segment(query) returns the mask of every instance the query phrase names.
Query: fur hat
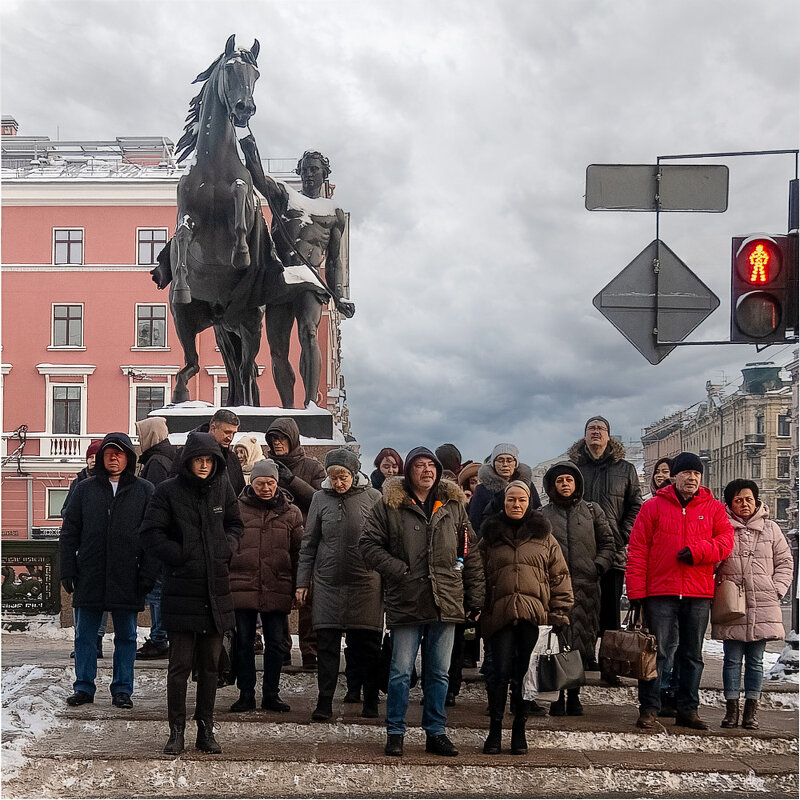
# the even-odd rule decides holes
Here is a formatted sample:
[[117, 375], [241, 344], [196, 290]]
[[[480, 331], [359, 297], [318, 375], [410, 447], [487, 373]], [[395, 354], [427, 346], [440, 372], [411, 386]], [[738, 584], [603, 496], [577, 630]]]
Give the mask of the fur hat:
[[683, 471], [694, 471], [699, 472], [702, 476], [703, 470], [703, 463], [696, 454], [688, 452], [683, 452], [675, 456], [672, 462], [670, 473], [672, 477]]
[[251, 483], [257, 478], [262, 477], [270, 477], [277, 480], [279, 474], [277, 464], [271, 459], [262, 459], [254, 464], [250, 473]]

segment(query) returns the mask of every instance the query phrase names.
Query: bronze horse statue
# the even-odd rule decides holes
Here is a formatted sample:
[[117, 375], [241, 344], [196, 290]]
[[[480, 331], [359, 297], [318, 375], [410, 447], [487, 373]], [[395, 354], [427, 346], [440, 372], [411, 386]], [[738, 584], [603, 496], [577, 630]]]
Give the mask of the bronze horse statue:
[[184, 354], [184, 366], [177, 374], [171, 402], [189, 401], [188, 381], [200, 371], [195, 336], [212, 325], [228, 377], [228, 406], [259, 405], [256, 358], [260, 345], [265, 300], [263, 289], [266, 274], [282, 270], [249, 173], [238, 154], [234, 127], [246, 127], [255, 110], [253, 87], [259, 76], [257, 65], [259, 43], [257, 39], [250, 50], [234, 47], [235, 36], [229, 36], [224, 51], [193, 83], [204, 82], [200, 92], [192, 99], [183, 135], [177, 145], [179, 163], [194, 152], [194, 159], [177, 186], [177, 222], [174, 236], [158, 256], [159, 264], [151, 273], [160, 290], [170, 284], [170, 307]]

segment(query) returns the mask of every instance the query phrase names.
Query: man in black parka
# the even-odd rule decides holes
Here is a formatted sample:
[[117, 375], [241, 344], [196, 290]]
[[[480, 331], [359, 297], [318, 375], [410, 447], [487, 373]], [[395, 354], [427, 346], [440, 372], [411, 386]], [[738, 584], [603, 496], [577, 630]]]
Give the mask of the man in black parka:
[[73, 607], [80, 610], [76, 623], [74, 694], [67, 699], [68, 705], [75, 706], [93, 702], [97, 667], [97, 631], [103, 611], [111, 612], [114, 628], [113, 678], [110, 688], [114, 705], [120, 708], [132, 708], [133, 677], [136, 648], [137, 614], [144, 609], [144, 598], [152, 587], [158, 574], [158, 563], [143, 547], [137, 532], [154, 489], [151, 483], [135, 476], [136, 457], [129, 437], [123, 433], [108, 433], [97, 453], [94, 476], [79, 483], [65, 508], [60, 538], [61, 583], [65, 590], [73, 596]]

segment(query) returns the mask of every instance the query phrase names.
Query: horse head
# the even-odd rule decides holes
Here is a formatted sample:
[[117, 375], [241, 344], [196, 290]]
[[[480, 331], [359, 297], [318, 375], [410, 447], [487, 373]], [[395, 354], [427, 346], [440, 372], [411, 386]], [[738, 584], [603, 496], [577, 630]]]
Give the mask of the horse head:
[[256, 38], [250, 51], [242, 48], [236, 49], [234, 45], [235, 36], [231, 34], [226, 43], [225, 51], [219, 63], [216, 89], [220, 100], [225, 106], [229, 118], [236, 127], [246, 127], [256, 110], [253, 94], [254, 85], [258, 78], [257, 59], [261, 46]]

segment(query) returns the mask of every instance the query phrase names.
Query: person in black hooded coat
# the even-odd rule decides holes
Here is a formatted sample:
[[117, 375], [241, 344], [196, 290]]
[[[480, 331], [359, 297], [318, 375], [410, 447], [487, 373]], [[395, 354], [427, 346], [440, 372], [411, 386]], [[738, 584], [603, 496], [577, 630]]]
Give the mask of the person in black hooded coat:
[[162, 599], [162, 616], [170, 644], [167, 684], [167, 699], [170, 737], [163, 752], [176, 755], [182, 751], [186, 718], [186, 692], [193, 661], [197, 664], [197, 693], [195, 717], [198, 727], [197, 748], [212, 753], [222, 752], [213, 734], [213, 712], [217, 687], [217, 668], [225, 631], [233, 628], [235, 622], [229, 578], [229, 564], [238, 547], [243, 528], [235, 495], [226, 474], [226, 461], [218, 444], [210, 434], [192, 432], [179, 456], [179, 474], [157, 486], [141, 528], [141, 534], [146, 544], [166, 566]]

